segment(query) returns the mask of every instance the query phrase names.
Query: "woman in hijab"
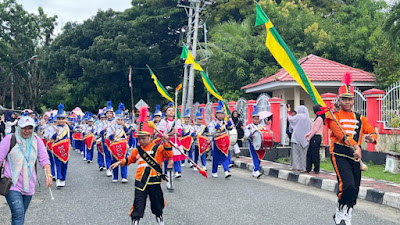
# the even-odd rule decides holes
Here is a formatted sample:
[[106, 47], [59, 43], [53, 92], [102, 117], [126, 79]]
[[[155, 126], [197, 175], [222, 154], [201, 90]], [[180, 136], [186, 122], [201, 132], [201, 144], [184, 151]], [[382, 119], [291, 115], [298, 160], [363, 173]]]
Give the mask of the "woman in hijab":
[[5, 134], [7, 135], [15, 132], [15, 126], [17, 123], [16, 117], [17, 117], [15, 113], [11, 111], [7, 111], [7, 113], [5, 115]]
[[[12, 225], [17, 225], [24, 224], [25, 215], [35, 190], [36, 177], [35, 166], [36, 160], [44, 170], [45, 168], [46, 178], [46, 183], [47, 187], [52, 187], [52, 176], [50, 170], [50, 163], [48, 155], [42, 140], [33, 133], [35, 123], [33, 119], [27, 116], [22, 116], [18, 123], [18, 124], [15, 134], [6, 136], [0, 144], [0, 165], [5, 161], [5, 165], [4, 176], [12, 179], [13, 184], [6, 198], [12, 215], [11, 222]], [[14, 137], [16, 142], [14, 146], [10, 146]]]
[[306, 172], [306, 159], [308, 147], [309, 143], [306, 138], [305, 135], [311, 131], [311, 123], [308, 110], [305, 106], [302, 105], [297, 107], [297, 114], [294, 116], [288, 115], [289, 121], [293, 129], [291, 141], [292, 145], [291, 152], [291, 158], [292, 158], [291, 162], [293, 170], [302, 172]]
[[316, 117], [313, 124], [312, 130], [308, 133], [305, 136], [307, 140], [310, 144], [307, 153], [307, 162], [306, 169], [308, 173], [312, 170], [312, 166], [314, 163], [314, 171], [317, 175], [318, 174], [320, 170], [320, 156], [319, 151], [322, 139], [323, 129], [325, 118], [325, 114], [319, 115], [318, 116], [317, 112], [321, 111], [321, 105], [318, 104], [313, 106], [313, 110], [316, 116]]
[[238, 138], [237, 142], [234, 146], [233, 145], [236, 158], [239, 158], [240, 152], [240, 148], [238, 147], [242, 147], [242, 139], [244, 136], [243, 124], [240, 118], [240, 116], [237, 111], [238, 110], [234, 110], [232, 113], [232, 120], [236, 128], [238, 134]]

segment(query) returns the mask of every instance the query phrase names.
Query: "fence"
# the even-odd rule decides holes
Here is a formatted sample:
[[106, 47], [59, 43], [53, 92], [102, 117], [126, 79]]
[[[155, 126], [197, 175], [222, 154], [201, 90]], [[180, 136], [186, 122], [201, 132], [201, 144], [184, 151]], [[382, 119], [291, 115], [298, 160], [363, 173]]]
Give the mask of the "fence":
[[381, 108], [379, 111], [381, 114], [379, 117], [383, 123], [385, 129], [390, 129], [399, 128], [399, 124], [396, 124], [396, 122], [399, 118], [397, 117], [400, 117], [400, 82], [398, 82], [388, 87], [387, 91], [386, 89], [386, 94], [380, 98], [378, 100], [382, 101]]

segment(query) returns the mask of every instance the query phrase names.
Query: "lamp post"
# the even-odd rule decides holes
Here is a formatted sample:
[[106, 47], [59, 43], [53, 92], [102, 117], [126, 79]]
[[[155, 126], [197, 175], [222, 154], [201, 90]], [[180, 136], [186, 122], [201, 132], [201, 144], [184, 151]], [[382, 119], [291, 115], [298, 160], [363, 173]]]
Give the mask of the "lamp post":
[[34, 60], [37, 58], [37, 55], [35, 55], [31, 57], [30, 58], [20, 62], [12, 66], [10, 73], [11, 85], [11, 109], [14, 110], [14, 82], [15, 78], [14, 80], [14, 75], [13, 71], [15, 67], [29, 61]]

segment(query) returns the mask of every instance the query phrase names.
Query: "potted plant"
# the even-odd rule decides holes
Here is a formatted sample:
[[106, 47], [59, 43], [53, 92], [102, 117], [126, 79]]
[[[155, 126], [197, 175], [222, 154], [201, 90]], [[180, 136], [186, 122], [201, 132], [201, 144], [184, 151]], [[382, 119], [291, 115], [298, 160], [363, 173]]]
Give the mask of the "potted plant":
[[387, 151], [386, 162], [385, 171], [387, 171], [396, 174], [400, 174], [400, 139], [399, 141], [400, 133], [400, 115], [394, 115], [389, 123], [392, 129], [392, 133], [391, 135], [392, 139], [391, 143], [389, 147], [389, 151]]

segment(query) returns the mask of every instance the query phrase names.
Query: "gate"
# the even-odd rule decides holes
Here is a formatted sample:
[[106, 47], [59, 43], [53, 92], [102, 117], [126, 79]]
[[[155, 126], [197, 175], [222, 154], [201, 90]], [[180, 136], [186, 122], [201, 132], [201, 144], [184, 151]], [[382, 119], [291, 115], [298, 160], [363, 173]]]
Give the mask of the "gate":
[[256, 103], [258, 112], [266, 111], [270, 111], [270, 104], [268, 100], [271, 98], [268, 94], [264, 93], [263, 93], [257, 98], [257, 102]]
[[399, 119], [400, 115], [400, 82], [398, 82], [388, 87], [387, 91], [386, 89], [386, 94], [382, 96], [383, 97], [377, 99], [382, 101], [381, 107], [383, 107], [378, 111], [382, 114], [379, 117], [383, 123], [385, 129], [399, 129], [398, 124], [395, 124], [397, 119]]
[[247, 123], [247, 111], [246, 100], [244, 98], [240, 98], [237, 102], [236, 107], [236, 111], [237, 109], [239, 116], [240, 114], [240, 118], [243, 123], [243, 125], [246, 125]]
[[361, 91], [356, 87], [354, 87], [355, 97], [355, 102], [353, 110], [355, 112], [357, 112], [364, 116], [366, 116], [366, 100]]
[[208, 102], [205, 108], [205, 120], [206, 124], [209, 124], [213, 119], [213, 115], [212, 102]]

